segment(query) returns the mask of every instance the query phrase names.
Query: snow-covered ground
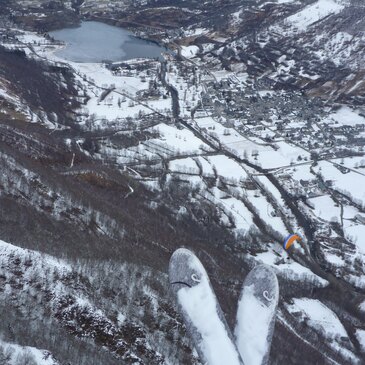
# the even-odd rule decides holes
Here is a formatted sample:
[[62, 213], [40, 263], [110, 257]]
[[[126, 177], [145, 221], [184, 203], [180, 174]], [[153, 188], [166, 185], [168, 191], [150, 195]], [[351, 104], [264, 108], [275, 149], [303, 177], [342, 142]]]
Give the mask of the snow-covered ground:
[[247, 174], [245, 170], [235, 161], [231, 159], [224, 155], [215, 155], [217, 156], [208, 157], [210, 164], [216, 168], [219, 175], [229, 180], [231, 179], [237, 181], [247, 178]]
[[[360, 35], [356, 37], [346, 32], [337, 32], [334, 36], [330, 37], [322, 36], [316, 36], [316, 43], [321, 45], [315, 53], [321, 60], [329, 59], [333, 62], [338, 66], [354, 66], [354, 68], [361, 66], [356, 59], [356, 57], [351, 57], [360, 49], [364, 39], [364, 35]], [[361, 79], [348, 91], [350, 92], [355, 91], [362, 83]]]
[[157, 139], [152, 139], [147, 142], [150, 143], [154, 143], [164, 145], [173, 150], [178, 154], [195, 154], [201, 154], [203, 149], [205, 151], [210, 151], [211, 149], [198, 138], [190, 131], [186, 129], [178, 129], [174, 126], [163, 124], [159, 124], [151, 129], [151, 131], [159, 133], [161, 137]]
[[189, 157], [187, 158], [174, 160], [169, 163], [169, 169], [171, 172], [175, 172], [190, 173], [198, 175], [199, 173], [199, 168], [197, 164], [193, 158]]
[[257, 254], [253, 257], [249, 255], [254, 262], [263, 263], [269, 265], [273, 268], [279, 277], [281, 276], [287, 280], [308, 282], [315, 286], [322, 287], [326, 287], [329, 283], [327, 281], [313, 273], [311, 270], [288, 258], [287, 252], [281, 247], [268, 247], [268, 251]]
[[340, 219], [341, 209], [333, 200], [330, 196], [326, 195], [318, 197], [309, 199], [308, 200], [314, 207], [314, 211], [317, 216], [322, 219], [326, 220], [330, 222], [339, 222]]
[[44, 365], [59, 365], [59, 363], [53, 358], [52, 354], [45, 350], [38, 349], [34, 347], [26, 346], [21, 346], [16, 344], [10, 343], [0, 340], [0, 345], [4, 351], [4, 355], [9, 358], [2, 364], [7, 365], [29, 364]]
[[345, 328], [335, 313], [332, 311], [325, 305], [317, 299], [301, 298], [292, 298], [293, 304], [286, 305], [288, 311], [294, 315], [300, 315], [301, 319], [306, 321], [309, 326], [325, 335], [325, 336], [333, 341], [330, 341], [331, 346], [348, 358], [348, 361], [354, 364], [359, 364], [358, 359], [352, 355], [351, 351], [350, 351], [342, 345], [342, 341], [349, 342], [349, 338]]
[[356, 332], [356, 336], [358, 340], [360, 345], [363, 352], [365, 352], [365, 330], [358, 329]]
[[215, 137], [229, 150], [239, 157], [246, 158], [250, 161], [264, 168], [278, 168], [292, 164], [297, 162], [299, 155], [301, 159], [310, 157], [308, 152], [301, 148], [283, 141], [277, 142], [274, 147], [273, 146], [262, 141], [257, 141], [253, 138], [248, 138], [234, 129], [225, 127], [220, 123], [211, 117], [205, 117], [201, 118], [196, 118], [195, 121], [200, 128], [206, 128], [206, 133]]
[[333, 160], [333, 162], [334, 162], [343, 166], [351, 169], [355, 169], [362, 173], [365, 173], [365, 157], [363, 156], [352, 156], [354, 157], [350, 157]]
[[199, 50], [200, 49], [196, 46], [193, 45], [189, 46], [183, 46], [182, 49], [181, 53], [183, 57], [190, 58], [195, 57]]
[[356, 245], [360, 252], [365, 255], [365, 242], [364, 238], [365, 230], [365, 225], [353, 223], [353, 224], [346, 225], [344, 229], [346, 237], [347, 238]]
[[335, 112], [329, 115], [323, 120], [322, 121], [329, 124], [333, 127], [349, 126], [364, 125], [365, 123], [365, 118], [360, 115], [358, 111], [354, 110], [347, 106], [343, 106]]
[[325, 177], [326, 180], [331, 180], [333, 185], [338, 191], [342, 192], [355, 200], [355, 202], [361, 205], [365, 205], [365, 176], [361, 174], [351, 171], [342, 172], [335, 166], [331, 162], [322, 161], [313, 169], [318, 173]]
[[305, 31], [313, 24], [332, 14], [335, 14], [341, 11], [344, 7], [344, 3], [337, 0], [319, 0], [314, 3], [309, 5], [299, 12], [293, 15], [289, 16], [286, 20], [286, 24], [291, 26], [300, 31]]
[[348, 337], [347, 333], [344, 327], [338, 318], [331, 310], [318, 300], [314, 299], [302, 298], [293, 298], [293, 304], [287, 306], [288, 310], [292, 313], [299, 312], [303, 313], [303, 315], [307, 317], [309, 321], [309, 325], [315, 328], [320, 328], [327, 336], [332, 338], [339, 337]]
[[41, 257], [45, 261], [46, 265], [54, 269], [59, 270], [64, 272], [68, 272], [71, 270], [71, 266], [64, 261], [56, 259], [52, 256], [46, 255], [41, 255], [37, 252], [30, 250], [21, 248], [1, 240], [0, 241], [0, 259], [6, 258], [14, 254], [18, 255], [22, 257], [30, 257], [34, 256], [38, 258]]

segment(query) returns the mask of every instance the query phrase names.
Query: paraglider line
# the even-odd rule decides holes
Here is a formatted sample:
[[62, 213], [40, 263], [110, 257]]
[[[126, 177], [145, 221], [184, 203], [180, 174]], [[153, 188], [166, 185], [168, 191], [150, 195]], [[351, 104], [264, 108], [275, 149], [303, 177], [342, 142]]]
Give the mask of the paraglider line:
[[192, 286], [184, 282], [178, 281], [177, 281], [175, 282], [170, 283], [171, 285], [176, 284], [182, 284], [188, 286], [190, 289], [191, 287]]

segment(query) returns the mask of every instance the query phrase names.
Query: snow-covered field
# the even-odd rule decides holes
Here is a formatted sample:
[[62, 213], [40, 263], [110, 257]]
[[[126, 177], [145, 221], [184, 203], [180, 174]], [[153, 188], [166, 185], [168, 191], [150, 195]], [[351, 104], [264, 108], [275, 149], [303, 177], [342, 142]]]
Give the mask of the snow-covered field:
[[187, 58], [191, 58], [195, 56], [198, 53], [199, 49], [197, 46], [191, 45], [193, 46], [183, 46], [182, 48], [181, 55]]
[[326, 180], [331, 180], [334, 187], [339, 191], [353, 198], [355, 202], [363, 206], [365, 205], [365, 176], [361, 174], [351, 171], [342, 172], [335, 166], [331, 163], [326, 161], [322, 161], [313, 169], [318, 173], [325, 177]]
[[298, 312], [302, 312], [309, 320], [309, 325], [315, 328], [319, 328], [326, 333], [326, 336], [333, 338], [344, 337], [348, 337], [347, 333], [344, 327], [338, 318], [331, 310], [318, 300], [314, 299], [302, 298], [293, 298], [293, 304], [287, 306], [288, 310], [292, 313]]
[[286, 19], [286, 24], [291, 26], [300, 31], [306, 31], [308, 27], [315, 23], [332, 14], [335, 14], [341, 11], [344, 7], [344, 3], [337, 0], [319, 0], [314, 3], [309, 5], [299, 12], [291, 16]]
[[149, 143], [155, 143], [168, 146], [168, 147], [177, 152], [177, 154], [195, 154], [201, 154], [203, 149], [205, 151], [210, 151], [211, 149], [198, 138], [194, 136], [192, 132], [186, 129], [178, 129], [174, 126], [163, 124], [159, 124], [151, 129], [152, 132], [156, 132], [160, 134], [160, 138], [155, 140], [153, 139], [149, 140]]
[[246, 158], [250, 161], [264, 168], [278, 168], [292, 164], [297, 162], [299, 155], [301, 159], [309, 158], [309, 153], [301, 148], [283, 141], [277, 142], [274, 147], [262, 141], [257, 141], [253, 138], [248, 138], [232, 128], [225, 127], [211, 117], [204, 117], [202, 118], [196, 118], [195, 121], [200, 128], [204, 128], [207, 134], [211, 135], [218, 139], [225, 147], [239, 157]]
[[327, 338], [331, 339], [330, 343], [332, 347], [343, 354], [352, 364], [359, 364], [358, 359], [354, 357], [348, 349], [342, 345], [342, 341], [347, 341], [349, 338], [345, 328], [335, 313], [329, 309], [329, 308], [317, 299], [301, 298], [293, 298], [293, 304], [287, 305], [288, 311], [292, 314], [301, 316], [302, 320], [305, 320], [309, 326], [325, 335]]
[[317, 216], [322, 219], [326, 220], [330, 222], [334, 222], [332, 221], [338, 222], [340, 218], [339, 218], [341, 213], [341, 209], [333, 200], [330, 196], [326, 195], [318, 197], [309, 199], [308, 201], [314, 206], [314, 211]]
[[[347, 0], [317, 0], [279, 22], [269, 27], [270, 31], [285, 36], [291, 36], [309, 31], [313, 27], [318, 25], [329, 17], [338, 14], [344, 9], [348, 2]], [[299, 1], [287, 0], [280, 0], [280, 3], [285, 4], [299, 4]]]
[[344, 230], [346, 237], [347, 238], [356, 245], [360, 252], [365, 255], [365, 242], [364, 238], [365, 232], [365, 225], [353, 223], [354, 224], [349, 223], [351, 224], [344, 226]]
[[232, 179], [236, 181], [247, 178], [247, 174], [245, 170], [235, 161], [231, 159], [224, 155], [215, 155], [217, 156], [208, 157], [209, 162], [216, 168], [219, 175], [227, 179]]
[[365, 118], [359, 115], [357, 111], [352, 109], [347, 106], [342, 106], [340, 109], [326, 117], [323, 121], [324, 122], [329, 124], [333, 127], [339, 127], [348, 125], [349, 126], [364, 125], [365, 123]]

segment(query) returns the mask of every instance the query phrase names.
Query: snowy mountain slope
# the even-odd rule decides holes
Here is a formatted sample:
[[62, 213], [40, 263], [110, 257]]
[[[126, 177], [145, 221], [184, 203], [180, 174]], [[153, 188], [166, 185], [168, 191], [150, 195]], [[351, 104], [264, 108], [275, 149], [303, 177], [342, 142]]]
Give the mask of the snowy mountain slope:
[[[135, 310], [128, 309], [121, 298], [112, 304], [113, 289], [122, 286], [123, 282], [116, 283], [117, 276], [108, 279], [108, 284], [99, 284], [100, 276], [104, 270], [109, 271], [114, 264], [101, 262], [91, 271], [91, 263], [73, 265], [46, 255], [17, 247], [2, 241], [0, 249], [2, 290], [1, 295], [4, 326], [2, 334], [9, 343], [3, 344], [5, 353], [13, 348], [25, 352], [10, 342], [14, 341], [24, 346], [31, 344], [42, 347], [47, 346], [47, 350], [60, 362], [68, 359], [71, 363], [110, 364], [122, 359], [123, 363], [169, 363], [168, 359], [158, 352], [157, 348], [164, 352], [164, 345], [157, 342], [164, 340], [155, 328], [154, 333], [147, 333], [138, 323], [134, 323]], [[147, 301], [151, 301], [152, 308], [158, 304], [159, 300], [155, 298], [153, 290], [143, 283], [148, 276], [145, 271], [140, 281], [140, 288], [130, 286], [125, 294], [121, 288], [119, 295], [127, 294], [132, 299], [145, 301], [143, 308], [147, 308]], [[115, 267], [121, 281], [135, 276], [138, 270], [127, 264], [122, 267]], [[102, 297], [97, 296], [98, 286], [100, 290], [110, 290], [109, 294], [104, 293]], [[95, 345], [104, 349], [97, 354], [94, 349]], [[164, 320], [159, 319], [159, 327], [168, 323]], [[65, 352], [68, 346], [73, 347], [67, 356]], [[40, 356], [36, 350], [31, 350], [34, 356]], [[52, 359], [51, 354], [44, 357]]]
[[4, 364], [12, 365], [16, 365], [24, 363], [32, 365], [36, 364], [43, 365], [59, 365], [59, 363], [53, 358], [52, 354], [47, 351], [38, 349], [33, 347], [22, 346], [2, 341], [0, 343], [0, 361], [3, 361]]

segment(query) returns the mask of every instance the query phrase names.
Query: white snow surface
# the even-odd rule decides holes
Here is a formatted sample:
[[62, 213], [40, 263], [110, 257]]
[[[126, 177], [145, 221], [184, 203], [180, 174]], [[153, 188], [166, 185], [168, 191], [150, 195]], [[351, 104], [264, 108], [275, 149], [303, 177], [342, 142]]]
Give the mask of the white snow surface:
[[71, 271], [71, 266], [64, 261], [55, 258], [51, 256], [46, 254], [42, 254], [42, 255], [38, 252], [27, 249], [24, 249], [6, 242], [1, 240], [0, 241], [0, 259], [5, 256], [5, 258], [14, 253], [21, 256], [30, 256], [41, 257], [46, 262], [49, 267], [63, 271]]
[[237, 199], [234, 197], [227, 197], [225, 193], [220, 190], [216, 187], [213, 187], [209, 192], [206, 197], [211, 200], [216, 204], [220, 204], [224, 207], [226, 212], [229, 212], [232, 216], [234, 220], [235, 224], [237, 230], [248, 231], [250, 227], [254, 224], [253, 221], [253, 217], [251, 213], [242, 201]]
[[354, 199], [358, 203], [365, 206], [365, 176], [357, 173], [353, 171], [349, 171], [346, 173], [341, 172], [339, 169], [329, 162], [325, 161], [320, 161], [318, 166], [314, 167], [314, 170], [321, 173], [325, 178], [327, 180], [332, 180], [333, 185], [338, 191], [343, 193]]
[[346, 264], [344, 260], [336, 254], [326, 253], [325, 255], [326, 261], [333, 265], [337, 266], [338, 267], [344, 267]]
[[[287, 261], [288, 256], [285, 250], [280, 247], [281, 256], [280, 256], [274, 251], [270, 247], [268, 251], [256, 254], [254, 260], [271, 266], [279, 277], [281, 276], [286, 278], [287, 280], [308, 282], [315, 286], [320, 287], [325, 287], [329, 284], [328, 281], [322, 278], [315, 274], [308, 268], [303, 266], [296, 262], [291, 260]], [[285, 259], [285, 262], [282, 262], [282, 259]]]
[[199, 51], [199, 47], [198, 47], [194, 45], [189, 45], [191, 46], [182, 46], [181, 52], [182, 56], [183, 56], [187, 58], [191, 58], [195, 56]]
[[287, 308], [291, 313], [299, 312], [300, 310], [304, 316], [308, 318], [309, 324], [311, 327], [319, 329], [326, 335], [326, 337], [332, 338], [341, 336], [342, 337], [348, 337], [347, 333], [344, 327], [339, 319], [335, 313], [330, 310], [330, 309], [317, 299], [301, 298], [294, 298], [293, 300], [294, 304], [288, 305]]
[[365, 254], [365, 243], [364, 239], [365, 229], [365, 225], [361, 224], [351, 224], [347, 226], [344, 225], [344, 232], [346, 237], [354, 243], [362, 254]]
[[344, 4], [336, 0], [319, 0], [314, 3], [309, 5], [299, 12], [293, 15], [289, 16], [286, 20], [287, 24], [291, 25], [299, 31], [306, 31], [308, 27], [328, 16], [332, 14], [338, 13], [344, 8]]
[[[179, 290], [177, 294], [179, 303], [186, 312], [197, 330], [202, 336], [201, 345], [209, 365], [237, 365], [241, 364], [238, 353], [234, 345], [228, 336], [225, 326], [220, 319], [217, 310], [217, 300], [210, 286], [208, 278], [206, 274], [201, 276], [200, 283], [191, 288], [184, 287]], [[197, 258], [193, 257], [190, 262], [190, 267], [197, 271], [205, 273], [205, 269]]]
[[224, 155], [217, 155], [208, 157], [209, 162], [216, 167], [218, 174], [219, 175], [225, 178], [230, 179], [238, 180], [243, 179], [248, 177], [248, 176], [244, 169], [240, 165], [240, 164]]
[[[342, 106], [340, 109], [335, 112], [332, 113], [326, 117], [323, 121], [324, 122], [332, 124], [333, 124], [334, 121], [338, 127], [346, 125], [350, 126], [363, 125], [365, 124], [365, 118], [360, 115], [359, 115], [357, 111], [352, 109], [347, 106]], [[335, 124], [331, 126], [335, 127]]]
[[362, 173], [364, 173], [365, 169], [365, 157], [363, 156], [351, 156], [351, 157], [335, 159], [332, 161], [334, 162], [348, 168], [357, 170], [358, 171]]
[[359, 329], [356, 332], [356, 336], [359, 342], [361, 348], [365, 353], [365, 330]]
[[241, 134], [233, 128], [227, 128], [213, 119], [212, 117], [205, 117], [194, 120], [200, 128], [205, 129], [208, 134], [218, 138], [222, 145], [223, 145], [237, 156], [246, 158], [252, 162], [261, 166], [264, 168], [277, 168], [285, 166], [290, 166], [290, 164], [296, 162], [299, 156], [309, 159], [310, 155], [309, 153], [300, 147], [291, 145], [283, 141], [277, 142], [275, 145], [275, 149], [270, 145], [252, 137], [248, 138]]
[[[10, 343], [0, 340], [0, 345], [5, 349], [11, 352], [12, 356], [10, 362], [7, 362], [6, 365], [15, 365], [19, 364], [19, 358], [26, 354], [30, 356], [34, 360], [37, 365], [57, 365], [59, 364], [47, 350], [42, 350], [34, 347], [26, 346], [21, 346], [17, 344]], [[23, 364], [28, 364], [28, 362], [26, 363], [20, 362]]]
[[[327, 37], [327, 35], [318, 36], [315, 42], [326, 42], [314, 53], [322, 59], [329, 59], [334, 62], [338, 66], [345, 65], [351, 69], [355, 69], [357, 65], [356, 58], [351, 57], [358, 49], [361, 45], [363, 40], [361, 36], [360, 37], [356, 37], [346, 32], [338, 32], [331, 37]], [[358, 81], [349, 92], [350, 92], [356, 89], [363, 81]]]
[[200, 163], [201, 166], [203, 171], [202, 170], [203, 176], [214, 176], [213, 166], [210, 163], [207, 158], [206, 158], [199, 156], [198, 156], [196, 160]]
[[325, 305], [317, 299], [301, 298], [293, 298], [294, 303], [286, 306], [289, 312], [296, 316], [301, 316], [297, 319], [302, 321], [306, 319], [308, 325], [322, 334], [329, 339], [329, 345], [348, 359], [343, 363], [355, 364], [360, 364], [358, 356], [357, 357], [343, 345], [343, 340], [350, 345], [351, 342], [343, 325], [335, 313]]
[[309, 201], [314, 207], [314, 211], [317, 216], [327, 221], [332, 222], [339, 221], [341, 212], [341, 208], [340, 207], [335, 205], [335, 203], [331, 197], [327, 195], [322, 196], [309, 199]]
[[252, 191], [248, 191], [247, 194], [249, 196], [250, 200], [260, 217], [269, 225], [275, 230], [281, 234], [287, 236], [289, 233], [285, 225], [282, 220], [279, 216], [275, 216], [275, 210], [272, 205], [268, 202], [267, 198], [263, 195], [255, 193]]
[[[163, 137], [159, 139], [152, 139], [147, 142], [151, 143], [164, 144], [171, 149], [175, 150], [178, 153], [186, 153], [201, 152], [201, 147], [208, 151], [210, 150], [210, 147], [206, 145], [199, 139], [190, 131], [186, 129], [179, 130], [179, 129], [173, 127], [163, 123], [160, 124], [152, 128], [151, 131], [156, 131]], [[163, 143], [160, 142], [163, 141]]]
[[188, 157], [188, 158], [174, 160], [170, 161], [169, 166], [169, 170], [173, 172], [190, 173], [195, 174], [199, 174], [199, 169], [196, 163], [192, 158]]

